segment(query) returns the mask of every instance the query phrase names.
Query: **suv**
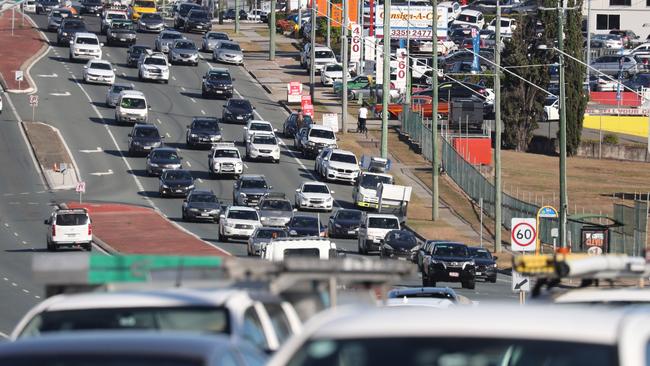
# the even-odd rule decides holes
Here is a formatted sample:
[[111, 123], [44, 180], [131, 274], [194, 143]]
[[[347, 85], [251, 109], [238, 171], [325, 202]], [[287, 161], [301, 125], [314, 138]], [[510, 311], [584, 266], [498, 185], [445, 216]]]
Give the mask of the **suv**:
[[243, 206], [257, 206], [262, 198], [266, 196], [274, 186], [272, 186], [267, 184], [266, 178], [262, 175], [245, 174], [241, 176], [238, 180], [233, 183], [233, 204]]
[[58, 209], [52, 213], [49, 219], [45, 220], [45, 224], [50, 227], [47, 233], [47, 251], [54, 251], [61, 247], [79, 247], [90, 252], [93, 240], [91, 220], [86, 209], [81, 208], [79, 209]]
[[119, 10], [106, 10], [101, 21], [100, 30], [102, 34], [109, 28], [113, 21], [118, 20], [130, 20], [126, 12]]
[[58, 8], [54, 8], [56, 9], [52, 9], [48, 16], [48, 25], [47, 27], [48, 31], [56, 31], [59, 27], [63, 19], [64, 19], [72, 15], [71, 11], [68, 9]]
[[168, 53], [173, 42], [176, 40], [185, 38], [180, 32], [173, 30], [162, 30], [156, 38], [154, 42], [154, 49], [159, 52]]
[[356, 156], [351, 151], [330, 148], [326, 148], [318, 155], [315, 161], [314, 172], [325, 180], [339, 180], [354, 183], [358, 176], [360, 171]]
[[79, 32], [74, 35], [74, 39], [70, 42], [69, 57], [70, 61], [96, 59], [102, 59], [102, 43], [100, 43], [96, 35], [92, 33]]
[[638, 61], [632, 56], [608, 55], [606, 56], [602, 56], [591, 63], [590, 67], [610, 76], [617, 76], [620, 70], [625, 78], [637, 73], [638, 69]]
[[[314, 67], [316, 73], [320, 73], [325, 66], [329, 64], [335, 64], [338, 62], [333, 52], [330, 48], [322, 46], [316, 46], [314, 50], [315, 58], [315, 62]], [[308, 53], [305, 58], [305, 68], [309, 70], [311, 66], [311, 62], [310, 58], [312, 54]]]
[[387, 233], [392, 230], [397, 230], [401, 229], [400, 220], [395, 215], [385, 214], [367, 214], [362, 220], [359, 230], [358, 241], [358, 252], [361, 254], [367, 254], [371, 250], [379, 250]]
[[270, 192], [259, 201], [258, 208], [261, 222], [264, 226], [271, 227], [285, 227], [290, 220], [293, 214], [293, 209], [290, 201], [286, 199], [284, 193], [278, 193]]
[[178, 63], [189, 64], [195, 66], [199, 65], [199, 52], [196, 46], [193, 41], [185, 39], [178, 39], [173, 42], [169, 49], [168, 56], [169, 62], [172, 64], [180, 64]]
[[267, 133], [272, 134], [276, 131], [270, 122], [261, 120], [252, 120], [248, 122], [247, 126], [243, 128], [242, 144], [247, 145], [253, 135], [259, 133]]
[[274, 133], [266, 132], [261, 132], [257, 133], [254, 133], [246, 145], [246, 159], [266, 159], [278, 164], [280, 161], [280, 148]]
[[160, 53], [144, 54], [141, 55], [141, 63], [139, 60], [139, 75], [138, 73], [139, 80], [161, 80], [165, 83], [169, 83], [170, 70], [167, 58], [164, 54]]
[[298, 131], [294, 138], [294, 148], [302, 151], [303, 156], [308, 157], [314, 157], [318, 155], [322, 149], [329, 147], [334, 148], [338, 147], [337, 142], [336, 144], [337, 139], [333, 130], [329, 127], [313, 124]]
[[129, 20], [114, 20], [111, 24], [106, 31], [106, 44], [110, 46], [115, 44], [120, 45], [131, 45], [135, 44], [136, 40], [136, 35], [135, 26], [133, 22]]
[[222, 96], [225, 98], [232, 98], [233, 94], [233, 80], [228, 69], [224, 68], [210, 68], [202, 78], [201, 96], [204, 98], [211, 96]]
[[191, 10], [202, 10], [201, 6], [195, 3], [185, 2], [178, 5], [177, 10], [174, 15], [174, 25], [173, 23], [174, 28], [179, 29], [185, 27], [185, 23]]
[[289, 257], [311, 258], [325, 260], [337, 257], [337, 248], [335, 243], [326, 238], [308, 237], [299, 237], [297, 238], [282, 238], [273, 240], [263, 247], [260, 255], [263, 259], [275, 262], [280, 262]]
[[234, 143], [230, 142], [231, 143], [218, 143], [214, 144], [209, 154], [208, 167], [210, 176], [221, 175], [234, 175], [237, 179], [243, 172], [243, 163], [238, 149], [236, 148]]
[[211, 29], [211, 23], [210, 18], [208, 12], [202, 9], [193, 9], [189, 11], [189, 12], [184, 22], [183, 29], [186, 33], [187, 32], [197, 31], [201, 33], [205, 33]]
[[148, 155], [151, 150], [162, 146], [162, 138], [157, 127], [155, 125], [143, 124], [136, 124], [128, 135], [128, 152], [129, 156], [133, 156], [137, 154], [141, 154]]
[[101, 0], [81, 0], [80, 5], [81, 3], [81, 14], [87, 14], [100, 15], [103, 10], [103, 5]]
[[186, 139], [186, 144], [190, 147], [203, 146], [205, 145], [209, 146], [222, 140], [222, 135], [218, 119], [213, 117], [194, 117], [190, 125], [187, 126]]
[[122, 90], [118, 99], [115, 110], [115, 123], [120, 124], [125, 122], [134, 123], [147, 123], [148, 117], [148, 111], [150, 108], [147, 103], [145, 96], [141, 91], [129, 90]]
[[219, 224], [219, 241], [226, 242], [232, 238], [237, 238], [248, 239], [258, 227], [262, 226], [260, 222], [258, 213], [254, 208], [242, 206], [229, 206], [224, 214], [220, 215]]
[[433, 244], [431, 255], [424, 258], [422, 269], [422, 282], [424, 287], [435, 287], [437, 282], [441, 281], [452, 282], [460, 282], [463, 288], [474, 289], [476, 276], [475, 263], [467, 246], [459, 243], [449, 243], [442, 242]]
[[[76, 33], [81, 32], [88, 32], [85, 24], [81, 18], [69, 16], [71, 17], [64, 18], [61, 22], [57, 32], [57, 45], [62, 46], [68, 46]], [[101, 56], [97, 58], [101, 58]]]

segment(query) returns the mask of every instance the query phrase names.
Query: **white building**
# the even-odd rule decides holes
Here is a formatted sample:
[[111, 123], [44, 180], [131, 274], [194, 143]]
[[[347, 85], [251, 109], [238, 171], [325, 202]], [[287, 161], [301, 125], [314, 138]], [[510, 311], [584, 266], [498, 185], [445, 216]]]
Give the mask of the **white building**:
[[587, 0], [583, 2], [583, 15], [589, 14], [589, 32], [597, 34], [609, 33], [610, 29], [633, 30], [640, 38], [645, 39], [650, 33], [650, 0]]

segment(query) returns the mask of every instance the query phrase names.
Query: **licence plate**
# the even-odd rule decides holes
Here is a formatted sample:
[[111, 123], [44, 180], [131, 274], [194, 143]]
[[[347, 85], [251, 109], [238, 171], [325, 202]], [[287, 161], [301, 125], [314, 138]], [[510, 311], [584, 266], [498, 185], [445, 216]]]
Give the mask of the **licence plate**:
[[78, 235], [75, 233], [68, 233], [70, 234], [66, 234], [66, 236], [70, 237], [74, 237]]
[[197, 29], [201, 29], [204, 27], [202, 26], [197, 26]]
[[455, 272], [449, 272], [449, 277], [459, 277], [459, 273]]
[[178, 189], [174, 192], [181, 193], [184, 191], [182, 189]]
[[477, 276], [482, 275], [482, 272], [476, 272], [476, 274]]
[[223, 91], [219, 90], [217, 90], [216, 93], [219, 94], [223, 93]]
[[143, 149], [146, 150], [150, 150], [151, 148], [151, 146], [144, 146]]
[[241, 116], [235, 117], [239, 120], [242, 120], [244, 118]]
[[120, 38], [121, 43], [122, 42], [125, 42], [127, 40], [124, 38]]
[[201, 216], [203, 217], [207, 217], [210, 215], [207, 213], [201, 213]]
[[355, 234], [356, 232], [356, 230], [350, 230], [349, 229], [348, 234]]

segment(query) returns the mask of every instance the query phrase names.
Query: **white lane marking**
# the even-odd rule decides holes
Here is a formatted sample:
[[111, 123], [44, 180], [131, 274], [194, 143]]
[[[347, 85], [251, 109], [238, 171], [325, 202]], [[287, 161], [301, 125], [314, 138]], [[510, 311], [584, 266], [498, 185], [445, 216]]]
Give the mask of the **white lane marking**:
[[168, 132], [165, 134], [167, 138], [171, 138], [171, 136]]
[[31, 205], [39, 205], [39, 203], [37, 202], [29, 202], [26, 204]]
[[39, 191], [35, 193], [39, 194], [46, 193], [46, 191], [42, 190], [44, 191]]
[[7, 193], [3, 194], [3, 196], [11, 196], [14, 194], [12, 193]]
[[207, 113], [203, 110], [200, 110], [200, 112], [204, 115]]
[[29, 293], [29, 290], [23, 289], [21, 290], [25, 293]]
[[7, 281], [8, 281], [8, 278], [7, 277], [3, 277], [4, 280]]
[[31, 193], [29, 192], [23, 192], [19, 193], [19, 195], [28, 195]]
[[108, 53], [105, 54], [107, 55], [105, 56], [110, 57], [110, 54]]
[[171, 76], [172, 80], [176, 81], [176, 80], [175, 76]]
[[11, 285], [15, 287], [19, 286], [14, 282], [12, 282]]
[[37, 299], [40, 299], [41, 297], [37, 295], [35, 295], [36, 300]]
[[39, 74], [38, 77], [45, 78], [56, 78], [59, 76], [55, 73], [51, 73], [53, 74]]
[[59, 93], [60, 92], [53, 93], [49, 93], [49, 95], [54, 96], [70, 96], [71, 94], [72, 93], [65, 91], [67, 92]]
[[101, 152], [104, 150], [100, 147], [95, 148], [97, 149], [80, 150], [78, 151], [84, 153], [86, 153]]
[[200, 183], [203, 183], [203, 180], [200, 178], [199, 178], [196, 180]]
[[17, 237], [20, 235], [16, 232], [15, 232], [12, 234], [16, 237]]
[[186, 89], [182, 86], [179, 88], [183, 91], [186, 91]]
[[124, 72], [122, 72], [122, 76], [125, 77], [126, 77], [126, 73]]
[[190, 98], [193, 103], [197, 103], [195, 99], [194, 98]]
[[4, 223], [5, 228], [6, 227], [9, 227], [9, 224], [8, 223]]
[[90, 175], [97, 176], [101, 176], [112, 175], [113, 173], [113, 172], [110, 168], [108, 171], [104, 172], [99, 172], [89, 173]]
[[27, 242], [26, 241], [22, 241], [23, 246], [24, 245], [27, 245]]
[[8, 335], [2, 332], [0, 332], [0, 338], [8, 339], [9, 337]]
[[244, 163], [244, 164], [245, 169], [249, 169], [248, 168], [247, 164]]
[[191, 167], [191, 163], [188, 161], [186, 161], [187, 166], [190, 167]]
[[156, 119], [156, 120], [158, 124], [162, 124], [161, 120], [160, 119]]

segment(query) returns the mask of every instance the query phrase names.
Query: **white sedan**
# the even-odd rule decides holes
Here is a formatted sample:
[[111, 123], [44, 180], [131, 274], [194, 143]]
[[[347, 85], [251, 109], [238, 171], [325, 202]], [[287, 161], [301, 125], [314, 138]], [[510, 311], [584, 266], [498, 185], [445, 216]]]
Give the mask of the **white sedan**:
[[554, 97], [547, 97], [544, 103], [544, 112], [543, 121], [555, 121], [559, 120], [559, 99]]
[[296, 190], [294, 207], [298, 209], [321, 209], [330, 212], [332, 211], [334, 200], [332, 194], [336, 193], [330, 190], [328, 186], [325, 183], [314, 181], [305, 182]]
[[96, 83], [107, 84], [112, 85], [115, 80], [115, 70], [109, 61], [103, 60], [90, 60], [84, 67], [83, 76], [84, 82], [89, 83]]
[[[343, 77], [343, 69], [341, 64], [329, 64], [324, 66], [321, 72], [321, 81], [322, 85], [327, 86], [332, 86], [336, 81], [340, 82]], [[351, 78], [350, 72], [347, 72], [347, 77], [349, 81]]]
[[251, 120], [243, 130], [243, 134], [242, 139], [243, 145], [245, 145], [249, 142], [252, 135], [256, 133], [260, 133], [264, 132], [273, 133], [277, 132], [277, 130], [273, 128], [272, 124], [270, 122], [261, 120]]

